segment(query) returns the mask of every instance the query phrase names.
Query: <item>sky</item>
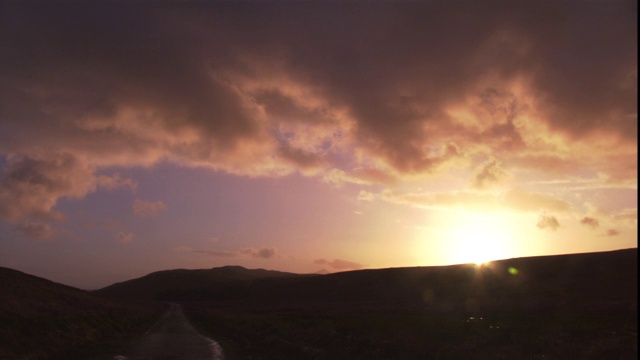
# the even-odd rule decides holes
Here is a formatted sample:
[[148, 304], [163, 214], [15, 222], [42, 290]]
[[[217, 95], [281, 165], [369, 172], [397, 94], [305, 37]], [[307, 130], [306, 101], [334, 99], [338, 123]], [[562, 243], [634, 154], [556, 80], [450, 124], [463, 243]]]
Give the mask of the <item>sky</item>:
[[95, 289], [160, 270], [208, 268], [230, 265], [304, 273], [333, 272], [372, 268], [450, 265], [516, 257], [604, 251], [637, 247], [637, 3], [633, 1], [380, 1], [252, 1], [75, 2], [1, 1], [0, 10], [0, 265], [80, 288]]

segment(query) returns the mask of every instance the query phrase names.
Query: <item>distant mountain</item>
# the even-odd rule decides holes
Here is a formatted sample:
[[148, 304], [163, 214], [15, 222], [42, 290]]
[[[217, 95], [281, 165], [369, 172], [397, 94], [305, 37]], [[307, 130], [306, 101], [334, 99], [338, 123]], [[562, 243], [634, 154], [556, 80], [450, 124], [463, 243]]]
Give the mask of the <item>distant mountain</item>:
[[261, 269], [249, 269], [239, 266], [225, 266], [217, 268], [189, 270], [185, 269], [169, 270], [154, 272], [140, 278], [117, 283], [92, 292], [98, 295], [109, 297], [134, 299], [169, 300], [198, 299], [223, 296], [230, 291], [236, 292], [240, 289], [248, 287], [256, 280], [260, 279], [309, 277], [306, 275]]
[[254, 307], [329, 307], [333, 306], [361, 308], [366, 307], [419, 307], [439, 310], [492, 309], [539, 309], [558, 306], [592, 308], [613, 305], [617, 308], [634, 307], [637, 302], [637, 248], [607, 252], [520, 258], [496, 261], [482, 267], [470, 264], [464, 265], [359, 270], [322, 275], [303, 275], [263, 270], [251, 270], [240, 267], [226, 267], [203, 270], [172, 270], [153, 273], [141, 278], [115, 284], [94, 293], [107, 296], [179, 301], [198, 300]]
[[157, 315], [160, 308], [156, 306], [140, 306], [101, 298], [84, 291], [14, 270], [0, 267], [0, 359], [58, 359], [83, 358], [105, 346], [112, 346], [114, 341], [124, 341], [128, 336], [145, 330]]

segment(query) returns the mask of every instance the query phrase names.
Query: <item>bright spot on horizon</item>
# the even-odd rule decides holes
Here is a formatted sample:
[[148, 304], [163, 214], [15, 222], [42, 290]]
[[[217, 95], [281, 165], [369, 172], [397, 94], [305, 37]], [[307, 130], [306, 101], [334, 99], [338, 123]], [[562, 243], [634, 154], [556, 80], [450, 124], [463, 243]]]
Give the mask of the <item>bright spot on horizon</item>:
[[512, 257], [514, 253], [515, 233], [513, 226], [509, 221], [507, 215], [496, 212], [471, 212], [462, 210], [456, 214], [455, 219], [448, 225], [449, 229], [446, 234], [447, 244], [445, 256], [449, 257], [447, 261], [453, 264], [472, 263], [478, 266], [489, 263], [491, 261]]

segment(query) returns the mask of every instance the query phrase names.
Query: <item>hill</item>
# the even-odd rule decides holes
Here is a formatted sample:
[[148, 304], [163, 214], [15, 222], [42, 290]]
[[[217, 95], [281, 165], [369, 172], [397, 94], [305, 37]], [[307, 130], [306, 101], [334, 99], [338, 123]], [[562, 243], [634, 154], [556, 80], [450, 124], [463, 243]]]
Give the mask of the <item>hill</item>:
[[232, 266], [202, 270], [171, 270], [156, 272], [140, 278], [118, 283], [93, 292], [98, 295], [134, 299], [149, 299], [173, 301], [213, 301], [253, 307], [346, 307], [414, 307], [450, 310], [505, 308], [538, 308], [547, 306], [601, 306], [624, 303], [632, 307], [637, 301], [637, 248], [609, 252], [519, 258], [496, 261], [481, 267], [472, 264], [432, 267], [416, 267], [361, 270], [321, 275], [304, 275], [258, 269], [253, 270]]
[[[110, 293], [123, 297], [148, 296], [182, 302], [186, 314], [201, 331], [221, 344], [227, 359], [479, 359], [637, 359], [637, 248], [610, 252], [522, 258], [495, 261], [483, 266], [463, 265], [362, 270], [322, 275], [302, 275], [273, 273], [236, 267], [201, 270], [159, 272], [98, 293]], [[172, 289], [171, 277], [182, 286]]]
[[216, 298], [228, 293], [235, 293], [251, 286], [255, 280], [260, 279], [304, 278], [310, 276], [298, 274], [260, 269], [247, 269], [240, 266], [225, 266], [220, 268], [191, 270], [183, 269], [169, 270], [154, 272], [140, 278], [117, 283], [95, 291], [93, 293], [102, 296], [116, 298], [158, 300], [172, 301]]
[[113, 301], [96, 296], [84, 291], [11, 269], [0, 267], [0, 345], [0, 359], [54, 359], [89, 358], [102, 352], [117, 351], [117, 347], [126, 344], [131, 337], [145, 331], [156, 318], [161, 308], [157, 306], [152, 306]]

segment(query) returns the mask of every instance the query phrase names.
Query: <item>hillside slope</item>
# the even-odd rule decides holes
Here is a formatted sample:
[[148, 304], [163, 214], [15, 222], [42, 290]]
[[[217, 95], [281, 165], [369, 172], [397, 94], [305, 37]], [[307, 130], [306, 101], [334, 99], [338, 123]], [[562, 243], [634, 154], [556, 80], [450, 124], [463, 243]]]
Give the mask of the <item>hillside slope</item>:
[[495, 261], [485, 266], [465, 265], [360, 270], [306, 278], [257, 279], [251, 285], [205, 301], [185, 301], [185, 313], [204, 333], [220, 342], [230, 359], [440, 359], [637, 359], [637, 249], [607, 252], [524, 258]]
[[54, 359], [87, 358], [120, 345], [125, 345], [129, 338], [145, 331], [161, 310], [160, 306], [137, 305], [100, 298], [87, 292], [14, 270], [0, 267], [0, 335], [0, 359]]
[[157, 299], [173, 301], [210, 301], [255, 307], [340, 306], [407, 307], [429, 307], [442, 310], [486, 309], [515, 307], [522, 309], [555, 306], [603, 306], [610, 304], [634, 306], [637, 301], [637, 248], [608, 252], [520, 258], [496, 261], [481, 267], [472, 264], [431, 267], [415, 267], [361, 270], [322, 275], [303, 275], [263, 270], [251, 270], [236, 266], [201, 270], [172, 270], [153, 273], [144, 277], [119, 283], [94, 292], [100, 295], [137, 299]]

